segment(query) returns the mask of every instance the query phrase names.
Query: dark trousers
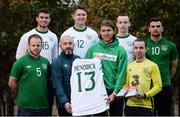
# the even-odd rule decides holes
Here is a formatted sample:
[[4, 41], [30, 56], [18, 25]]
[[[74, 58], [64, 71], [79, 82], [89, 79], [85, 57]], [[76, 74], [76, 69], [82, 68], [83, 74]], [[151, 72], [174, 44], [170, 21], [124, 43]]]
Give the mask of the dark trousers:
[[[72, 114], [67, 112], [65, 109], [66, 108], [58, 108], [58, 115], [61, 116], [72, 116]], [[108, 116], [108, 111], [105, 111], [103, 112], [91, 115], [86, 115], [89, 116]]]
[[[123, 107], [124, 103], [123, 98], [116, 98], [115, 101], [110, 104], [110, 109], [109, 110], [110, 116], [122, 116], [123, 111]], [[112, 94], [112, 92], [108, 92], [108, 95]]]
[[72, 116], [72, 114], [67, 112], [65, 109], [66, 108], [58, 108], [58, 115], [61, 116]]
[[152, 109], [140, 107], [134, 107], [126, 106], [124, 112], [125, 112], [125, 116], [153, 116], [153, 112]]
[[163, 87], [161, 92], [154, 96], [155, 113], [155, 115], [160, 116], [171, 116], [172, 114], [171, 115], [172, 100], [172, 90], [171, 86], [166, 86], [164, 87]]
[[49, 108], [41, 109], [32, 109], [20, 107], [18, 107], [18, 116], [50, 116], [50, 113]]
[[[108, 112], [109, 114], [108, 110], [100, 113], [90, 115], [86, 115], [87, 117], [91, 116], [90, 117], [102, 116], [100, 117], [108, 116]], [[82, 117], [84, 117], [83, 115]], [[81, 117], [81, 116], [80, 115], [80, 117]]]
[[97, 114], [91, 115], [94, 116], [108, 116], [108, 111], [105, 111]]
[[52, 112], [54, 100], [55, 96], [55, 92], [52, 85], [52, 79], [48, 79], [48, 83], [47, 81], [48, 85], [47, 83], [48, 91], [48, 100], [50, 113], [52, 116]]

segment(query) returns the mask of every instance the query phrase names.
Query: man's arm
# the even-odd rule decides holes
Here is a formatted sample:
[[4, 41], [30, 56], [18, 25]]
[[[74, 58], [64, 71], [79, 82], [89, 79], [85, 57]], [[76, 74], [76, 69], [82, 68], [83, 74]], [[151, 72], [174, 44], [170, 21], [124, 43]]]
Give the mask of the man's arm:
[[18, 59], [22, 57], [22, 56], [26, 54], [27, 50], [28, 42], [27, 40], [29, 40], [25, 38], [27, 37], [23, 35], [20, 40], [17, 48], [16, 55], [16, 59]]
[[69, 102], [69, 100], [65, 92], [64, 85], [66, 85], [69, 83], [65, 84], [64, 84], [63, 80], [62, 76], [63, 77], [62, 71], [63, 73], [61, 66], [62, 64], [60, 59], [57, 60], [56, 58], [52, 63], [51, 66], [51, 70], [52, 84], [56, 94], [57, 99], [57, 103], [58, 101], [61, 105], [65, 106], [63, 105], [67, 102]]
[[170, 70], [171, 80], [175, 75], [176, 71], [178, 62], [178, 59], [171, 61], [170, 66]]
[[17, 79], [11, 76], [9, 78], [8, 84], [11, 90], [14, 94], [17, 94], [17, 90], [18, 84], [17, 83]]
[[52, 60], [53, 60], [58, 56], [59, 52], [58, 41], [57, 37], [55, 38], [54, 39], [55, 43], [53, 48], [52, 55]]
[[151, 68], [152, 70], [151, 71], [151, 75], [153, 86], [149, 91], [145, 93], [147, 98], [150, 97], [152, 97], [158, 93], [162, 90], [162, 84], [160, 72], [157, 64], [155, 65]]
[[117, 62], [118, 60], [118, 67], [117, 65], [118, 68], [117, 73], [117, 77], [118, 77], [116, 81], [115, 87], [113, 92], [116, 94], [122, 89], [125, 84], [126, 80], [126, 76], [127, 64], [128, 62], [126, 61], [128, 61], [126, 52], [122, 47], [122, 50], [118, 53], [120, 53]]

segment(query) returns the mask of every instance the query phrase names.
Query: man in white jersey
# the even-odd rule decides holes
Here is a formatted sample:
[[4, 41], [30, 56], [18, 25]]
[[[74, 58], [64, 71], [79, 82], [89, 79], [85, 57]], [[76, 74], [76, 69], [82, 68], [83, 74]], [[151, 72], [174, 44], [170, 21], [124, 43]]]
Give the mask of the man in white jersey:
[[43, 8], [43, 9], [38, 10], [36, 15], [36, 19], [38, 26], [35, 28], [26, 33], [21, 37], [16, 53], [16, 59], [18, 59], [22, 57], [22, 56], [26, 54], [28, 45], [28, 37], [33, 34], [37, 34], [41, 36], [42, 37], [43, 45], [42, 50], [40, 54], [42, 56], [48, 59], [51, 64], [52, 62], [52, 60], [57, 57], [58, 51], [58, 40], [56, 35], [48, 29], [48, 26], [51, 20], [50, 13], [48, 10]]
[[128, 56], [128, 63], [132, 62], [134, 60], [133, 47], [132, 45], [134, 40], [137, 39], [137, 38], [130, 34], [129, 33], [129, 28], [131, 25], [130, 19], [128, 15], [124, 12], [121, 12], [119, 16], [117, 18], [116, 26], [118, 30], [117, 37], [118, 41], [119, 39], [119, 44], [125, 49]]
[[62, 37], [64, 35], [71, 35], [69, 36], [73, 37], [75, 43], [74, 52], [72, 52], [76, 55], [81, 56], [79, 57], [84, 58], [89, 47], [90, 47], [95, 43], [98, 41], [98, 36], [97, 32], [92, 29], [89, 27], [85, 25], [87, 17], [87, 10], [85, 5], [81, 4], [77, 5], [73, 8], [72, 17], [73, 21], [74, 19], [74, 26], [71, 27], [64, 32], [63, 33], [61, 36]]
[[72, 115], [75, 116], [91, 115], [98, 116], [106, 116], [107, 114], [107, 109], [109, 109], [108, 98], [108, 97], [103, 80], [103, 76], [102, 69], [101, 60], [97, 58], [93, 58], [95, 59], [76, 59], [73, 63], [72, 68], [72, 72], [70, 80], [71, 86], [71, 99]]
[[[57, 57], [58, 53], [58, 40], [56, 35], [48, 29], [48, 26], [51, 20], [50, 13], [48, 9], [42, 8], [43, 9], [39, 9], [36, 14], [36, 19], [38, 26], [35, 28], [26, 33], [21, 37], [16, 53], [16, 59], [18, 59], [22, 57], [22, 56], [26, 54], [28, 47], [28, 39], [30, 35], [34, 34], [38, 34], [42, 39], [42, 51], [41, 49], [40, 55], [48, 59], [48, 60], [51, 65], [53, 59], [55, 59]], [[53, 100], [53, 94], [54, 96], [52, 89], [51, 78], [48, 82], [49, 100], [49, 104], [52, 110]]]

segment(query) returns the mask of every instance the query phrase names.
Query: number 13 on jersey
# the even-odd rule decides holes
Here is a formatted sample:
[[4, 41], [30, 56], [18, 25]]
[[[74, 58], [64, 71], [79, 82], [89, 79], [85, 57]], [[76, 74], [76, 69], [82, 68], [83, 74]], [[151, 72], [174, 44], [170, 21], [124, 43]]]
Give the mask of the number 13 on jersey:
[[95, 86], [95, 82], [94, 78], [95, 74], [95, 71], [91, 71], [89, 72], [78, 72], [76, 73], [78, 80], [78, 92], [82, 92], [84, 90], [85, 91], [89, 91], [93, 90]]

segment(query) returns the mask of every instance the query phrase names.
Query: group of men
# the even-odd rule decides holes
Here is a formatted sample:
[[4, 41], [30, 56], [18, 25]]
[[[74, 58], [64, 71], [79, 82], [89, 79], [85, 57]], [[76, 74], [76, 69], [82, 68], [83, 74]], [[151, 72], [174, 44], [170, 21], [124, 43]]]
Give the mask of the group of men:
[[[81, 116], [85, 115], [106, 116], [120, 116], [124, 114], [127, 116], [150, 115], [148, 116], [157, 115], [171, 116], [172, 97], [171, 80], [175, 76], [177, 65], [177, 50], [175, 44], [162, 37], [162, 33], [164, 29], [163, 23], [160, 18], [156, 17], [150, 19], [148, 29], [152, 36], [148, 39], [138, 39], [129, 33], [129, 28], [131, 25], [130, 17], [125, 13], [121, 13], [117, 18], [116, 26], [109, 20], [104, 20], [99, 24], [98, 33], [86, 25], [87, 13], [86, 6], [80, 4], [75, 6], [72, 13], [72, 17], [74, 21], [74, 25], [68, 29], [61, 35], [58, 47], [58, 40], [55, 34], [51, 32], [48, 28], [51, 19], [50, 12], [46, 9], [41, 9], [37, 12], [36, 19], [38, 26], [30, 31], [24, 34], [21, 38], [17, 49], [16, 56], [17, 61], [13, 65], [8, 84], [13, 92], [17, 95], [18, 115], [22, 116], [27, 115], [45, 116], [50, 116], [52, 112], [53, 98], [55, 94], [59, 117], [60, 116]], [[116, 96], [121, 89], [126, 86], [129, 87], [136, 87], [138, 93], [136, 95], [126, 98]], [[83, 99], [82, 93], [86, 94], [86, 100], [81, 103]], [[83, 77], [87, 77], [88, 80], [84, 80]], [[85, 87], [82, 83], [88, 83]], [[99, 85], [95, 85], [98, 81]], [[114, 29], [117, 28], [117, 33]], [[75, 82], [78, 82], [77, 86]], [[98, 93], [92, 93], [93, 91]], [[95, 101], [89, 101], [93, 99]]]

